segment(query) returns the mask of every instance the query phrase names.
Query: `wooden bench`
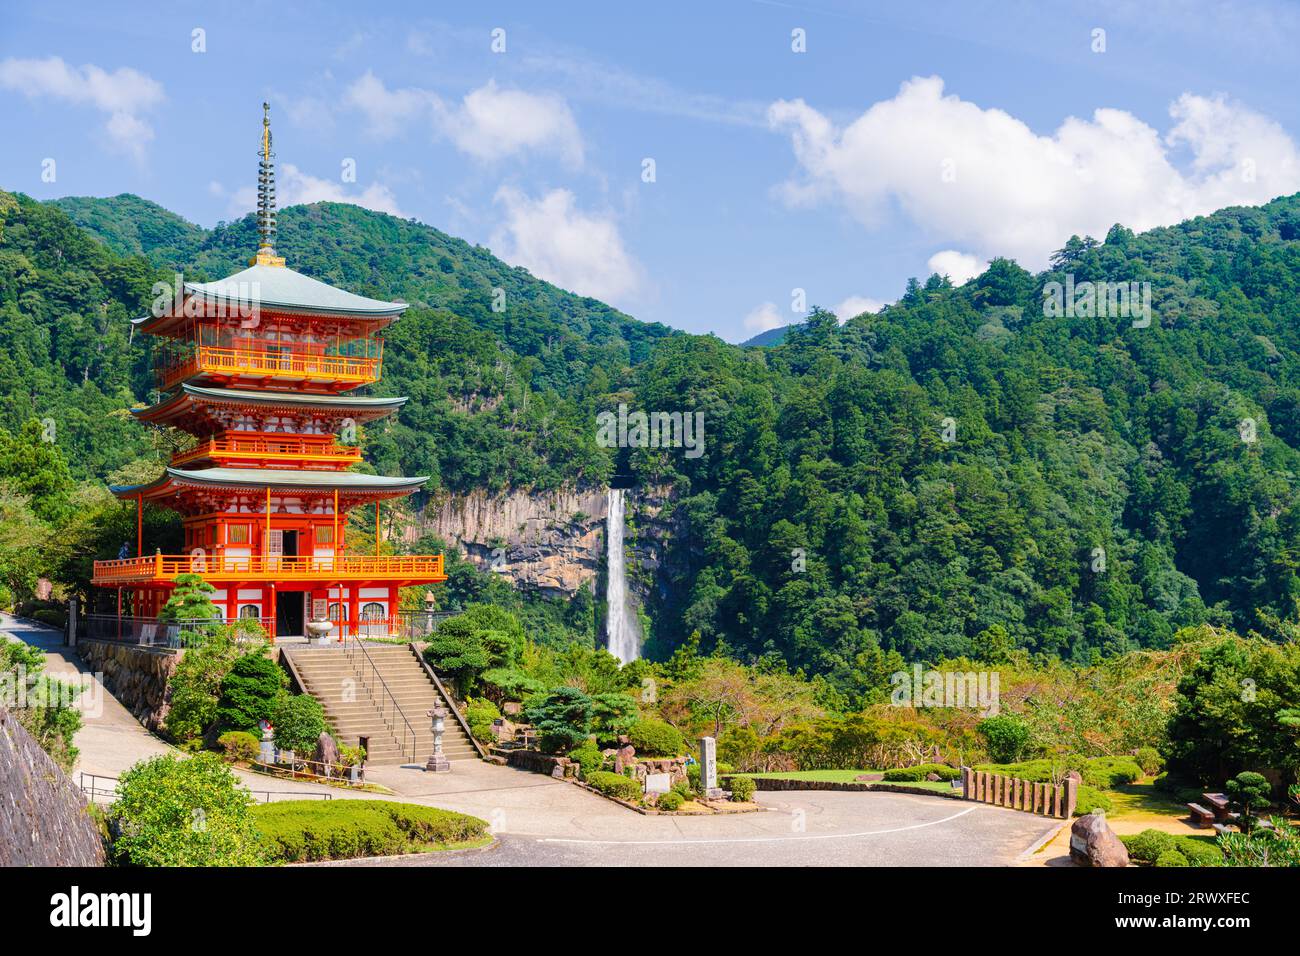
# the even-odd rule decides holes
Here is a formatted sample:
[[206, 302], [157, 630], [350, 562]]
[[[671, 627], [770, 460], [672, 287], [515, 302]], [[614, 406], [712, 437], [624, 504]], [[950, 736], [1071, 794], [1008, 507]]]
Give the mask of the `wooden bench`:
[[1214, 812], [1196, 803], [1188, 803], [1187, 806], [1193, 818], [1194, 823], [1198, 826], [1204, 826], [1213, 824], [1215, 820], [1215, 816]]
[[1217, 819], [1222, 820], [1227, 819], [1229, 815], [1229, 801], [1227, 795], [1223, 793], [1212, 792], [1202, 793], [1203, 800], [1213, 810]]

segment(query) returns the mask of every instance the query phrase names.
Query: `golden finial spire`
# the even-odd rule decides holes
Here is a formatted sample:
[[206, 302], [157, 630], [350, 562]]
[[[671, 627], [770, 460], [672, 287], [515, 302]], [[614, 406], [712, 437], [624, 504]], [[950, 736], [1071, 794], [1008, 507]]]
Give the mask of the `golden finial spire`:
[[285, 259], [276, 255], [274, 247], [276, 231], [276, 210], [273, 156], [269, 114], [269, 103], [263, 102], [263, 125], [259, 163], [257, 216], [259, 237], [259, 246], [256, 256], [250, 260], [250, 265], [285, 266]]

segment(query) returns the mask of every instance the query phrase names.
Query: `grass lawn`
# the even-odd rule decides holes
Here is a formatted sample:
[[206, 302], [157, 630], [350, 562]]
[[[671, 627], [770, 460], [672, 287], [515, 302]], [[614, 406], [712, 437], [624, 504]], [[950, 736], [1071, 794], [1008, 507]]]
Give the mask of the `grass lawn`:
[[1189, 812], [1185, 804], [1177, 801], [1169, 794], [1154, 787], [1150, 778], [1104, 791], [1111, 801], [1112, 809], [1107, 816], [1118, 817], [1133, 815], [1187, 817]]

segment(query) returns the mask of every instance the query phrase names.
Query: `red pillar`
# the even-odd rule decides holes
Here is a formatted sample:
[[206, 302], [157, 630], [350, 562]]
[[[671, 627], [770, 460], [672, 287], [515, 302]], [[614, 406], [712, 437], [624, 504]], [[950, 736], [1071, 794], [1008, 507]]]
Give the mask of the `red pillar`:
[[275, 643], [276, 629], [276, 594], [275, 585], [272, 583], [264, 588], [263, 594], [264, 596], [265, 618], [264, 622], [271, 642]]
[[359, 634], [359, 586], [356, 581], [349, 584], [349, 625], [354, 636]]

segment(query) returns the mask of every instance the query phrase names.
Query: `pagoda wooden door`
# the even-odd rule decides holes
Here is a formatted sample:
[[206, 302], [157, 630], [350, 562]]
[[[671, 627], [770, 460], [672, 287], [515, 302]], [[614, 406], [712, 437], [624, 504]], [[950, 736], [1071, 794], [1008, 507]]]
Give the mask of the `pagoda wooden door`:
[[281, 567], [284, 550], [284, 532], [280, 529], [272, 529], [267, 532], [267, 542], [266, 555], [268, 568], [277, 569]]

